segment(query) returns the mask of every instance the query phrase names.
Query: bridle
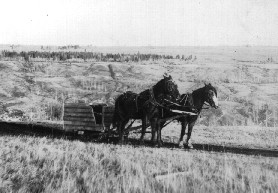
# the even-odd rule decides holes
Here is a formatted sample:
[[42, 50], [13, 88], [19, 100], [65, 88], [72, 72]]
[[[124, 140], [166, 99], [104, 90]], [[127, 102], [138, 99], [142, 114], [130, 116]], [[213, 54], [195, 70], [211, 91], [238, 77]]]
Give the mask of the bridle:
[[217, 95], [213, 89], [207, 88], [206, 87], [206, 91], [205, 91], [207, 99], [206, 99], [204, 104], [206, 104], [207, 105], [215, 108], [215, 106], [214, 102], [211, 98], [210, 96], [210, 92], [212, 92], [216, 97]]
[[[165, 82], [165, 87], [163, 87], [167, 89], [167, 92], [171, 93], [172, 92], [178, 92], [176, 90], [178, 89], [174, 87], [177, 87], [176, 83], [171, 79]], [[173, 95], [175, 94], [170, 94], [170, 97], [176, 98], [177, 97]], [[179, 98], [179, 93], [177, 94], [178, 96]], [[164, 90], [164, 94], [165, 96], [165, 92]]]

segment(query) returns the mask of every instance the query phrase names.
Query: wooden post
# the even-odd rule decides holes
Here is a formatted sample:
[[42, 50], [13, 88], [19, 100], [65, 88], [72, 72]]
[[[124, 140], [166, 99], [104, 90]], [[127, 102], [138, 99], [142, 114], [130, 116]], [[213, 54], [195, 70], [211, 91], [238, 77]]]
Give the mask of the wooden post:
[[256, 104], [256, 124], [259, 125], [258, 117], [259, 109], [259, 108]]
[[50, 119], [52, 122], [53, 118], [53, 107], [52, 102], [50, 107], [51, 109], [51, 115]]
[[[65, 102], [64, 93], [62, 93], [62, 117], [61, 115], [63, 121], [64, 118], [64, 104]], [[64, 123], [63, 125], [63, 131], [64, 129]]]
[[92, 79], [91, 78], [90, 81], [90, 90], [94, 90], [92, 89], [93, 83]]
[[276, 118], [275, 120], [276, 116], [276, 110], [274, 105], [273, 108], [273, 113], [272, 111], [273, 115], [273, 127], [276, 127], [276, 122], [275, 124]]
[[96, 86], [96, 81], [94, 81], [93, 85], [94, 83], [93, 87], [96, 91], [97, 84]]
[[266, 123], [267, 124], [265, 124], [267, 128], [269, 126], [268, 122], [271, 117], [271, 113], [268, 113], [269, 108], [268, 110], [269, 105], [267, 105], [266, 114], [266, 121], [265, 119]]

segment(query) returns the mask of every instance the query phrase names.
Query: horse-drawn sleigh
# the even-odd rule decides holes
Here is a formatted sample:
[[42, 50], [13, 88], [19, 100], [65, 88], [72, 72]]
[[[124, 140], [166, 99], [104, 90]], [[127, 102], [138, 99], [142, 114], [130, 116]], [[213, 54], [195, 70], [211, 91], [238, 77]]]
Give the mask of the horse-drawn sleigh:
[[[216, 89], [210, 84], [196, 90], [189, 94], [180, 95], [177, 86], [170, 76], [162, 79], [150, 89], [148, 89], [138, 94], [129, 91], [122, 94], [115, 100], [115, 106], [108, 106], [104, 104], [98, 105], [74, 104], [65, 104], [64, 109], [64, 127], [65, 131], [81, 131], [86, 130], [98, 132], [99, 139], [108, 139], [112, 136], [118, 135], [120, 144], [124, 142], [124, 136], [128, 137], [129, 132], [141, 130], [141, 134], [140, 143], [143, 143], [145, 133], [147, 128], [150, 127], [152, 135], [152, 141], [154, 144], [157, 135], [156, 145], [160, 146], [162, 145], [161, 136], [161, 129], [174, 120], [180, 121], [182, 127], [179, 145], [190, 148], [192, 147], [189, 142], [191, 135], [192, 129], [205, 103], [207, 103], [216, 109], [218, 106]], [[132, 126], [134, 121], [138, 119], [142, 121], [142, 125], [134, 127]], [[185, 134], [185, 129], [188, 124], [187, 140], [183, 144], [183, 138]]]

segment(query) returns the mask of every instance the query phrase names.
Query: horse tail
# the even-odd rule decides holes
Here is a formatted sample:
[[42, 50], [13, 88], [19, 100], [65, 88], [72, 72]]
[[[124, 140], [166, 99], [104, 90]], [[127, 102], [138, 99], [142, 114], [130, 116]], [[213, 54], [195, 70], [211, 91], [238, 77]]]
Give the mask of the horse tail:
[[112, 127], [113, 129], [117, 127], [118, 120], [119, 118], [116, 112], [114, 111], [113, 117], [112, 120]]
[[112, 127], [115, 128], [116, 126], [117, 118], [117, 114], [118, 110], [117, 107], [117, 103], [118, 103], [116, 99], [115, 104], [115, 106], [113, 114], [112, 123]]
[[119, 122], [120, 117], [119, 112], [120, 114], [120, 105], [119, 105], [121, 98], [121, 96], [119, 96], [115, 101], [115, 105], [112, 121], [112, 127], [115, 128], [117, 127], [117, 123]]

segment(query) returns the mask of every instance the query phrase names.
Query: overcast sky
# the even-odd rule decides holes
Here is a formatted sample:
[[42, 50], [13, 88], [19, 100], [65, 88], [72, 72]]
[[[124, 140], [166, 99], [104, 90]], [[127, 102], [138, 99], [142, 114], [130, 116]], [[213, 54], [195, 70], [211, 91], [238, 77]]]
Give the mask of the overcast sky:
[[5, 0], [1, 1], [0, 14], [0, 44], [22, 44], [45, 45], [65, 45], [72, 44], [102, 46], [196, 46], [233, 45], [263, 45], [278, 46], [278, 0], [272, 0], [163, 0]]

